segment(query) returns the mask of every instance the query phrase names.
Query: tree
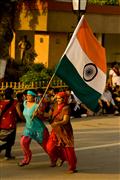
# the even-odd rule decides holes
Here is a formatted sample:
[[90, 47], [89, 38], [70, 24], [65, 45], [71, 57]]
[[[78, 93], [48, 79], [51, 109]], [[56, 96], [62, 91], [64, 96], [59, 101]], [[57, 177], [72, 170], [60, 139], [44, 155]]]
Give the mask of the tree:
[[26, 9], [26, 16], [28, 12], [32, 14], [33, 11], [32, 10], [33, 6], [35, 8], [37, 6], [37, 2], [39, 1], [41, 2], [43, 6], [43, 11], [44, 9], [44, 5], [46, 1], [47, 0], [0, 0], [0, 61], [4, 59], [6, 61], [8, 61], [10, 59], [9, 54], [9, 49], [11, 42], [13, 38], [13, 32], [15, 32], [14, 23], [16, 12], [18, 16], [19, 15], [22, 7], [24, 3], [24, 5]]
[[87, 1], [91, 4], [107, 5], [118, 5], [120, 0], [89, 0]]
[[[6, 61], [8, 61], [10, 59], [9, 54], [9, 49], [11, 42], [13, 38], [13, 32], [15, 32], [14, 23], [14, 19], [17, 13], [18, 17], [20, 13], [23, 5], [23, 3], [26, 9], [26, 15], [31, 13], [31, 17], [33, 12], [32, 10], [34, 6], [34, 9], [37, 5], [37, 2], [39, 1], [42, 3], [43, 11], [44, 13], [46, 9], [46, 7], [45, 5], [48, 0], [4, 0], [0, 0], [0, 61], [4, 59]], [[120, 3], [120, 0], [88, 0], [89, 3], [96, 3], [101, 4], [99, 3], [108, 4], [112, 4], [114, 5]], [[31, 22], [31, 27], [33, 27], [35, 22], [36, 23], [37, 23], [37, 19], [36, 21], [32, 22], [34, 21]], [[37, 17], [37, 12], [36, 14], [36, 19]], [[1, 62], [0, 64], [1, 66]]]
[[46, 81], [46, 84], [48, 80], [49, 81], [53, 73], [53, 71], [45, 67], [44, 64], [40, 63], [42, 64], [33, 64], [33, 65], [29, 67], [28, 71], [20, 78], [20, 81], [25, 83], [26, 84], [30, 84], [32, 82]]

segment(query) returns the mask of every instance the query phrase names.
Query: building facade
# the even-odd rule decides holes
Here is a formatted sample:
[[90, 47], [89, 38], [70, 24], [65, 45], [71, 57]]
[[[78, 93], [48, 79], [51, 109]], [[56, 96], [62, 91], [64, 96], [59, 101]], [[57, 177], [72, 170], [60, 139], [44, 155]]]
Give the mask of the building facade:
[[[33, 14], [26, 14], [24, 7], [21, 10], [20, 18], [16, 17], [16, 21], [15, 26], [16, 32], [13, 39], [10, 50], [11, 57], [15, 59], [15, 61], [21, 62], [20, 51], [21, 51], [18, 46], [20, 40], [22, 36], [27, 35], [30, 42], [32, 44], [31, 53], [35, 51], [37, 55], [34, 62], [37, 63], [43, 63], [47, 67], [52, 69], [55, 67], [63, 53], [69, 41], [70, 37], [74, 30], [77, 24], [77, 17], [72, 8], [72, 3], [52, 0], [50, 1], [46, 0], [46, 3], [38, 3], [37, 7], [33, 9]], [[114, 61], [120, 62], [120, 6], [106, 6], [88, 5], [87, 7], [85, 16], [95, 35], [101, 44], [105, 47], [106, 51], [107, 63], [109, 64]]]

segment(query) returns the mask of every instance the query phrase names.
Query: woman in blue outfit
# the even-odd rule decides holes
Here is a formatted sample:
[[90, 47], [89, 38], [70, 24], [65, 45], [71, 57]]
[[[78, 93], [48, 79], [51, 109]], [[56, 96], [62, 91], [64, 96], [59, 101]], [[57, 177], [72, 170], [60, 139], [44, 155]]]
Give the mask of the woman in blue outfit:
[[35, 101], [36, 93], [32, 90], [28, 90], [27, 93], [27, 97], [25, 101], [24, 102], [24, 107], [23, 114], [25, 118], [26, 122], [25, 128], [24, 128], [22, 136], [20, 142], [22, 150], [23, 150], [24, 156], [23, 160], [19, 163], [19, 166], [24, 166], [29, 164], [31, 160], [32, 154], [31, 150], [30, 149], [30, 144], [32, 139], [33, 139], [39, 143], [47, 153], [46, 146], [49, 137], [49, 133], [47, 128], [43, 122], [42, 120], [41, 120], [36, 116], [35, 115], [33, 119], [33, 115], [35, 111], [38, 106]]

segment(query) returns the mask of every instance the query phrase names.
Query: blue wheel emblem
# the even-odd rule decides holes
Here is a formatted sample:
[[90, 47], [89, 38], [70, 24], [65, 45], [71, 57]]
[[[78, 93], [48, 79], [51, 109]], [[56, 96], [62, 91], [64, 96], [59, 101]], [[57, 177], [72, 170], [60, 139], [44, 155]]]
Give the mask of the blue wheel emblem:
[[98, 70], [95, 64], [91, 63], [89, 63], [85, 65], [83, 71], [83, 79], [88, 82], [89, 81], [93, 80], [96, 76], [98, 72]]

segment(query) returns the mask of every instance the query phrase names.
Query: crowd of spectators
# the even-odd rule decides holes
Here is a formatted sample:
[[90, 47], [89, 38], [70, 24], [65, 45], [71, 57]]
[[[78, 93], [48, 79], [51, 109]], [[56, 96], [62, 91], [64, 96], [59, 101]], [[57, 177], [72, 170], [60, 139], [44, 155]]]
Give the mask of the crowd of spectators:
[[[80, 117], [85, 117], [95, 115], [111, 114], [118, 115], [120, 114], [120, 69], [117, 63], [113, 63], [111, 67], [108, 72], [108, 76], [105, 89], [102, 95], [98, 101], [100, 108], [98, 113], [95, 113], [91, 111], [88, 107], [76, 97], [73, 91], [69, 88], [64, 89], [68, 96], [68, 104], [70, 105], [71, 111], [71, 117], [77, 118]], [[58, 91], [62, 91], [58, 88], [53, 88], [49, 87], [47, 92], [44, 98], [44, 104], [46, 108], [46, 111], [49, 111], [49, 107], [50, 109], [53, 104], [56, 99], [55, 96]], [[17, 93], [15, 98], [19, 101], [20, 105], [21, 111], [23, 111], [23, 102], [26, 97], [26, 94], [27, 90], [26, 90], [23, 92]], [[36, 103], [39, 103], [40, 99], [41, 99], [44, 93], [44, 90], [41, 88], [37, 88], [39, 89], [36, 89], [37, 96], [36, 99]], [[3, 99], [5, 98], [1, 96], [2, 100]]]
[[[76, 97], [73, 91], [72, 91], [68, 88], [64, 89], [68, 96], [68, 104], [70, 105], [71, 111], [71, 118], [77, 118], [90, 116], [101, 115], [110, 114], [119, 115], [120, 113], [120, 86], [117, 85], [113, 88], [111, 88], [109, 84], [106, 84], [106, 86], [105, 90], [100, 98], [98, 102], [100, 107], [98, 112], [96, 113], [92, 112], [87, 106]], [[51, 108], [54, 103], [56, 99], [55, 96], [58, 91], [58, 89], [50, 88], [46, 94], [44, 98], [44, 104], [45, 108], [44, 108], [47, 112]], [[19, 102], [21, 110], [22, 112], [23, 110], [23, 102], [26, 97], [26, 90], [23, 92], [17, 93], [15, 97]], [[39, 103], [40, 99], [41, 99], [44, 93], [44, 91], [41, 87], [36, 90], [37, 94], [36, 99], [36, 103]], [[21, 117], [18, 117], [18, 121], [21, 121], [20, 118]], [[42, 105], [43, 107], [43, 104]]]

